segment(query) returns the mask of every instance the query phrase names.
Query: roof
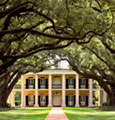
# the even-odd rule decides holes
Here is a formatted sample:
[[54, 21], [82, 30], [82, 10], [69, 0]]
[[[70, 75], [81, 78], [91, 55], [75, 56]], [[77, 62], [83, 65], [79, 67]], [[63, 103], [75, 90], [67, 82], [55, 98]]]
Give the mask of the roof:
[[34, 73], [30, 72], [32, 73], [26, 73], [29, 74], [75, 74], [73, 75], [78, 74], [74, 71], [69, 69], [47, 69], [43, 71], [38, 73]]

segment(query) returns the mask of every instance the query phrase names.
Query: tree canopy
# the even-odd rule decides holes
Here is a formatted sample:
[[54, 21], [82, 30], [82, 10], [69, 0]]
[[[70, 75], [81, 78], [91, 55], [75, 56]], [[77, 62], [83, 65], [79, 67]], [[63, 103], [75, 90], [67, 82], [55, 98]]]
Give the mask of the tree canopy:
[[[20, 58], [29, 56], [35, 53], [40, 51], [45, 50], [60, 48], [70, 45], [73, 41], [75, 41], [79, 44], [87, 43], [95, 36], [101, 36], [103, 35], [112, 27], [114, 15], [113, 14], [114, 10], [113, 5], [114, 1], [110, 2], [106, 1], [101, 1], [93, 0], [95, 1], [89, 0], [76, 1], [74, 0], [37, 0], [39, 1], [33, 0], [2, 0], [0, 3], [0, 11], [1, 9], [0, 16], [0, 56], [0, 72], [3, 73], [5, 69], [13, 64], [16, 60]], [[108, 44], [106, 45], [108, 49], [112, 49], [113, 48], [107, 46]], [[106, 40], [104, 43], [106, 44]]]

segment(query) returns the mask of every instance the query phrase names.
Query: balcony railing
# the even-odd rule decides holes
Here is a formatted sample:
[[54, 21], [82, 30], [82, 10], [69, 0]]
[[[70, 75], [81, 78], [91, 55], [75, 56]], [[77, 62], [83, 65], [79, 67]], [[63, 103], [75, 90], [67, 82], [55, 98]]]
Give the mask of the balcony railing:
[[25, 85], [25, 89], [35, 89], [35, 85]]
[[52, 89], [61, 89], [62, 88], [62, 84], [52, 84]]
[[75, 89], [75, 88], [73, 84], [68, 84], [70, 85], [66, 84], [66, 89]]
[[74, 106], [74, 102], [72, 101], [68, 101], [68, 105], [70, 106]]
[[80, 101], [80, 106], [83, 107], [87, 106], [85, 101]]
[[89, 84], [85, 85], [87, 84], [80, 84], [79, 87], [81, 89], [88, 89], [89, 88]]
[[46, 84], [40, 84], [40, 89], [48, 89], [48, 85]]
[[14, 89], [21, 89], [21, 84], [16, 84], [14, 87]]

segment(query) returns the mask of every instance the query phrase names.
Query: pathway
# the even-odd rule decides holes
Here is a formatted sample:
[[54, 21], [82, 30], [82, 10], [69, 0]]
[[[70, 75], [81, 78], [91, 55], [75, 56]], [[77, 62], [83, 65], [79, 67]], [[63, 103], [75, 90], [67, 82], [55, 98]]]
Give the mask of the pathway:
[[68, 120], [68, 119], [61, 107], [53, 107], [49, 114], [48, 115], [45, 120]]

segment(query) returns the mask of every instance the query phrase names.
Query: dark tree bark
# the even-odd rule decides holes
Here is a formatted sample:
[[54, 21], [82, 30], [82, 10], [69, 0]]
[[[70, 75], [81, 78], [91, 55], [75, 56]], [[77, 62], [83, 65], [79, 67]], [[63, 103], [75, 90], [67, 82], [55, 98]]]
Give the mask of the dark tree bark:
[[108, 93], [108, 101], [110, 106], [115, 106], [115, 86], [113, 86], [115, 85], [111, 86], [111, 91], [112, 92]]
[[[13, 88], [17, 82], [21, 75], [22, 74], [18, 73], [15, 75], [15, 73], [10, 77], [10, 81], [9, 79], [7, 84], [7, 82], [3, 85], [5, 86], [0, 93], [0, 107], [8, 107], [7, 101], [10, 94]], [[15, 77], [13, 80], [14, 75]]]
[[8, 107], [7, 102], [8, 95], [7, 94], [7, 90], [4, 90], [4, 92], [0, 93], [0, 107]]

